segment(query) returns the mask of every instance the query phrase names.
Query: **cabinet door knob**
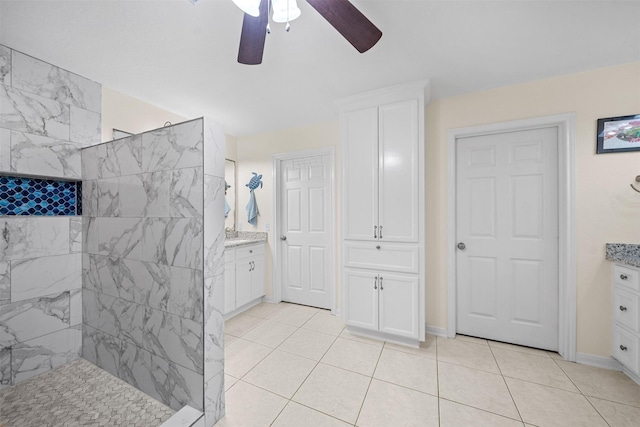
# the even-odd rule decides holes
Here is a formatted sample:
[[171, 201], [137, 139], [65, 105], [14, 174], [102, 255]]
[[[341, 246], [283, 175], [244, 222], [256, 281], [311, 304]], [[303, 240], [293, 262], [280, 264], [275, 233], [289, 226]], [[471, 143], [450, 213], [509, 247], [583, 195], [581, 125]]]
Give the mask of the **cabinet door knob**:
[[623, 345], [620, 345], [619, 347], [622, 351], [626, 351], [627, 349], [627, 347]]
[[377, 285], [378, 279], [376, 276], [374, 279], [374, 290], [377, 290]]
[[382, 246], [378, 245], [377, 244], [376, 249], [380, 250], [382, 248], [380, 247]]
[[383, 227], [384, 226], [379, 226], [379, 238], [382, 239], [383, 237], [382, 233]]
[[627, 307], [620, 305], [622, 306], [619, 306], [620, 311], [627, 311]]
[[378, 226], [374, 225], [374, 239], [377, 239], [377, 227]]
[[621, 280], [627, 280], [628, 278], [628, 276], [624, 274], [621, 274], [620, 277]]
[[249, 253], [253, 253], [253, 250], [249, 250]]
[[383, 278], [382, 276], [379, 278], [380, 282], [380, 289], [382, 292], [383, 288]]

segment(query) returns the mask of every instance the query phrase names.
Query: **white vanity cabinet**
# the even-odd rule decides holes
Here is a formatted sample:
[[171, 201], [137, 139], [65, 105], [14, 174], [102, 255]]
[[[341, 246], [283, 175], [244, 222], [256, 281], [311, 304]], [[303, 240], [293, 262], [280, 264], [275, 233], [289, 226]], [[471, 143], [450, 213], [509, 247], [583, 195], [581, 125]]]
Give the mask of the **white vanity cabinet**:
[[340, 134], [343, 157], [342, 190], [342, 275], [344, 319], [348, 329], [352, 332], [387, 340], [394, 340], [416, 346], [425, 339], [424, 282], [424, 113], [426, 82], [418, 82], [351, 97], [340, 101]]
[[614, 264], [612, 299], [613, 326], [612, 335], [612, 354], [624, 367], [627, 372], [636, 382], [640, 382], [640, 268], [618, 264]]
[[255, 244], [232, 247], [225, 248], [225, 314], [238, 314], [233, 311], [241, 311], [243, 307], [259, 299], [265, 295], [264, 270], [264, 243], [260, 242]]

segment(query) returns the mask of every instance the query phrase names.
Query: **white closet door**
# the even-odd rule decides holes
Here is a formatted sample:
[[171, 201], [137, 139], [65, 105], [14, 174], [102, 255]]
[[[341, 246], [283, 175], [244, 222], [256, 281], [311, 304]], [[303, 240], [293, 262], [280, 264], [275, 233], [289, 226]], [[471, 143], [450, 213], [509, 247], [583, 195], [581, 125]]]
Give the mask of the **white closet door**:
[[466, 247], [457, 250], [457, 332], [470, 335], [550, 350], [558, 350], [558, 141], [556, 127], [457, 139], [456, 143], [457, 199], [457, 240]]
[[343, 123], [344, 153], [344, 168], [347, 178], [343, 184], [343, 196], [345, 213], [344, 220], [345, 240], [374, 240], [374, 226], [377, 227], [378, 223], [378, 118], [377, 108], [369, 108], [350, 112], [346, 116]]
[[380, 162], [379, 189], [380, 204], [379, 209], [379, 226], [383, 228], [379, 233], [381, 241], [396, 242], [418, 242], [419, 236], [419, 210], [418, 206], [420, 198], [418, 193], [419, 183], [418, 128], [418, 103], [416, 99], [379, 107]]

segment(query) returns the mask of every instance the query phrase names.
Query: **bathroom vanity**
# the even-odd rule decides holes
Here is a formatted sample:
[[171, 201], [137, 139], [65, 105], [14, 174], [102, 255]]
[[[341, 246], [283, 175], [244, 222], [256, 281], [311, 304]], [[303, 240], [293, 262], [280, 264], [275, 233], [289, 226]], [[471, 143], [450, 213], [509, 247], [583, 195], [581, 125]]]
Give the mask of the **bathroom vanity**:
[[606, 244], [606, 259], [613, 262], [612, 313], [612, 356], [623, 365], [623, 371], [636, 382], [640, 384], [640, 245], [618, 244]]
[[266, 234], [265, 236], [239, 237], [225, 240], [225, 307], [224, 312], [225, 318], [231, 318], [261, 301], [265, 294], [264, 265]]

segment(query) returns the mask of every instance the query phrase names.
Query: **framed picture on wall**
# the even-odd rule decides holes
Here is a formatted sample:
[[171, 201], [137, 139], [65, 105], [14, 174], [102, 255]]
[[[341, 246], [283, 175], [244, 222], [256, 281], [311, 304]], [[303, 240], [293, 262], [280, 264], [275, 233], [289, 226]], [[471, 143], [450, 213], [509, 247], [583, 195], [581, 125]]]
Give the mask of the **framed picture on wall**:
[[605, 118], [597, 119], [597, 153], [625, 152], [630, 151], [640, 151], [640, 114], [638, 115], [633, 115]]

